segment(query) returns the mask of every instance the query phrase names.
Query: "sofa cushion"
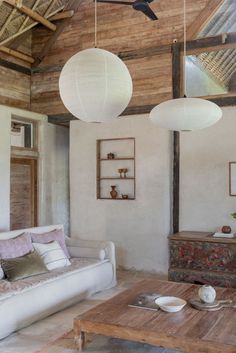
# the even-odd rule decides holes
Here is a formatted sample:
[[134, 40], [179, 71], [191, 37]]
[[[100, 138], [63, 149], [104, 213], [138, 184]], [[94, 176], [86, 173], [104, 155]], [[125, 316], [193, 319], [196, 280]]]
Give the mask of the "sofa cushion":
[[14, 238], [0, 240], [0, 259], [10, 259], [12, 258], [21, 257], [32, 252], [33, 252], [33, 247], [30, 235], [25, 233], [22, 234]]
[[33, 242], [36, 243], [40, 243], [45, 244], [49, 243], [53, 241], [57, 241], [60, 245], [68, 259], [70, 256], [66, 247], [64, 233], [62, 229], [55, 229], [55, 230], [45, 233], [39, 234], [29, 233]]
[[4, 274], [2, 267], [0, 265], [0, 280], [3, 279], [5, 275]]
[[95, 259], [71, 258], [71, 266], [67, 266], [62, 268], [59, 268], [49, 272], [35, 276], [29, 277], [18, 281], [12, 282], [4, 279], [0, 281], [0, 305], [2, 300], [4, 300], [15, 295], [20, 294], [32, 289], [57, 280], [63, 277], [69, 276], [73, 273], [77, 273], [81, 271], [85, 271], [92, 268], [99, 266], [109, 261], [108, 259], [101, 261]]
[[103, 260], [106, 258], [106, 254], [105, 249], [94, 248], [90, 247], [83, 247], [79, 246], [69, 245], [68, 248], [69, 252], [72, 257], [79, 257], [92, 258], [96, 258], [102, 260]]
[[34, 248], [37, 253], [40, 257], [44, 263], [48, 270], [52, 270], [58, 268], [67, 266], [71, 265], [70, 261], [69, 261], [61, 247], [57, 241], [53, 241], [53, 242], [46, 244], [37, 243], [33, 243]]
[[43, 273], [48, 272], [47, 268], [42, 260], [38, 255], [36, 252], [34, 252], [27, 255], [18, 258], [1, 260], [1, 265], [6, 276], [9, 281], [14, 281]]

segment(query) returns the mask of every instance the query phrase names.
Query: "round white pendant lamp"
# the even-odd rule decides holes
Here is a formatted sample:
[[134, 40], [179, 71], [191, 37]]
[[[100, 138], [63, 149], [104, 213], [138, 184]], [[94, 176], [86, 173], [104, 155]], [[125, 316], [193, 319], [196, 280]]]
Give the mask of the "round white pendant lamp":
[[185, 69], [186, 47], [186, 0], [183, 0], [184, 14], [184, 44], [183, 67], [183, 76], [184, 94], [184, 98], [179, 98], [167, 101], [160, 104], [154, 107], [150, 113], [150, 118], [153, 123], [159, 126], [170, 130], [177, 131], [191, 131], [206, 128], [216, 123], [222, 116], [222, 111], [220, 107], [214, 103], [204, 99], [196, 98], [188, 98], [186, 91], [186, 76]]
[[102, 49], [96, 48], [97, 44], [97, 0], [95, 0], [95, 48], [86, 49], [76, 54], [69, 59], [64, 66], [61, 72], [59, 80], [59, 90], [61, 98], [66, 108], [76, 117], [86, 122], [105, 122], [110, 121], [120, 115], [128, 105], [131, 98], [133, 89], [132, 80], [128, 69], [122, 60], [116, 55], [108, 51]]
[[69, 59], [63, 68], [59, 80], [59, 89], [61, 98], [66, 108], [76, 117], [87, 122], [105, 122], [110, 120], [119, 116], [127, 106], [132, 96], [132, 79], [126, 66], [119, 57], [105, 50], [96, 48], [90, 48], [82, 51], [76, 54]]

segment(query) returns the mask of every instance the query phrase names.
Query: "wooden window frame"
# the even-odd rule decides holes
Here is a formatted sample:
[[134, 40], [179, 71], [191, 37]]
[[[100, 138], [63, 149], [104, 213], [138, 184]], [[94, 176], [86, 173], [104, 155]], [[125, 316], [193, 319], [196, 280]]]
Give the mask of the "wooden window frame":
[[[189, 41], [186, 42], [186, 54], [187, 56], [191, 55], [195, 55], [203, 53], [231, 49], [236, 49], [236, 32], [231, 32], [233, 33], [228, 33], [215, 36], [202, 38]], [[220, 106], [229, 106], [236, 105], [236, 91], [231, 93], [221, 94], [205, 96], [199, 96], [195, 98], [199, 98], [206, 99], [215, 103]], [[179, 85], [180, 92], [180, 96], [184, 95], [183, 94], [183, 53], [183, 43], [174, 43], [172, 46], [174, 48], [178, 44], [180, 44], [181, 49], [179, 55], [180, 55], [179, 62], [179, 68], [181, 75]]]
[[11, 146], [11, 150], [14, 155], [14, 151], [28, 151], [29, 153], [32, 152], [37, 152], [38, 150], [38, 121], [34, 120], [35, 119], [30, 119], [16, 115], [12, 115], [11, 118], [11, 122], [13, 121], [17, 121], [27, 124], [32, 124], [33, 128], [33, 147], [29, 148], [30, 147], [25, 147]]
[[[32, 202], [31, 217], [32, 227], [36, 227], [38, 224], [38, 160], [37, 158], [29, 157], [11, 157], [11, 163], [26, 164], [26, 163], [32, 167], [31, 184], [31, 204]], [[29, 161], [32, 163], [27, 163]]]

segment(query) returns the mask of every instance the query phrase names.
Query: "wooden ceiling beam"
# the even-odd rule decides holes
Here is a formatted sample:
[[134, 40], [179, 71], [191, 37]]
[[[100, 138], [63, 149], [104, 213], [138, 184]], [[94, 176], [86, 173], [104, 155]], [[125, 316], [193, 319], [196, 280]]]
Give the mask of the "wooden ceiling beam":
[[31, 75], [31, 69], [24, 66], [22, 66], [18, 64], [5, 60], [0, 58], [0, 66], [7, 68], [11, 70], [17, 71], [18, 72], [23, 73], [29, 76]]
[[[35, 67], [39, 65], [44, 58], [48, 53], [60, 35], [69, 24], [71, 20], [71, 18], [66, 18], [60, 22], [57, 27], [56, 31], [51, 35], [49, 39], [45, 44], [40, 53], [35, 59], [34, 67], [35, 65]], [[67, 4], [64, 10], [66, 11], [69, 10], [73, 10], [75, 13], [83, 2], [83, 0], [70, 0]]]
[[69, 122], [73, 120], [79, 120], [70, 113], [64, 113], [66, 114], [50, 115], [48, 117], [48, 122], [53, 124], [67, 126], [65, 125], [69, 126]]
[[[186, 45], [187, 47], [187, 55], [194, 55], [206, 52], [216, 51], [235, 48], [236, 46], [236, 32], [232, 32], [232, 33], [223, 34], [214, 36], [197, 39], [191, 41], [187, 41]], [[181, 43], [181, 48], [183, 51], [183, 43]]]
[[[27, 23], [30, 18], [28, 15], [24, 20], [19, 29], [19, 32], [25, 27]], [[38, 5], [41, 0], [36, 0], [32, 8], [30, 9], [34, 11], [37, 7]]]
[[4, 46], [0, 46], [0, 51], [5, 53], [18, 59], [20, 59], [27, 62], [28, 63], [32, 64], [34, 63], [34, 59], [30, 56], [23, 53], [15, 50], [13, 49], [8, 48]]
[[49, 21], [44, 17], [40, 15], [39, 14], [28, 7], [24, 5], [23, 6], [22, 0], [4, 0], [6, 3], [14, 7], [21, 12], [32, 18], [34, 20], [43, 25], [49, 29], [53, 31], [56, 31], [56, 26]]
[[74, 10], [66, 10], [68, 11], [58, 12], [60, 13], [53, 15], [51, 18], [50, 16], [50, 21], [56, 21], [68, 18], [71, 18], [74, 14]]
[[[32, 28], [36, 26], [38, 24], [37, 20], [36, 22], [34, 22], [28, 26], [24, 28], [21, 32], [14, 33], [14, 34], [5, 39], [0, 42], [0, 45], [4, 45], [10, 41], [20, 36], [24, 33], [28, 31]], [[64, 5], [58, 8], [51, 13], [46, 16], [46, 18], [48, 18], [61, 11], [64, 9]]]
[[[197, 38], [197, 36], [205, 26], [212, 18], [224, 2], [224, 0], [209, 0], [207, 4], [197, 17], [190, 25], [187, 29], [186, 34], [186, 36], [187, 40], [191, 40]], [[183, 37], [181, 37], [181, 40], [183, 40]]]

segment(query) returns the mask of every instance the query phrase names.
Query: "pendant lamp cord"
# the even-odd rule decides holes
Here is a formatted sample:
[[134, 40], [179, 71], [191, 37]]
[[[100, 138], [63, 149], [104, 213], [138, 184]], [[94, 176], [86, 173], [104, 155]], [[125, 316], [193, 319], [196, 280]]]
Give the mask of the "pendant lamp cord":
[[183, 4], [184, 16], [183, 21], [184, 19], [184, 39], [183, 62], [183, 92], [185, 97], [187, 97], [186, 86], [186, 0], [183, 0]]
[[95, 34], [94, 45], [96, 49], [97, 47], [97, 0], [94, 0], [95, 6]]

